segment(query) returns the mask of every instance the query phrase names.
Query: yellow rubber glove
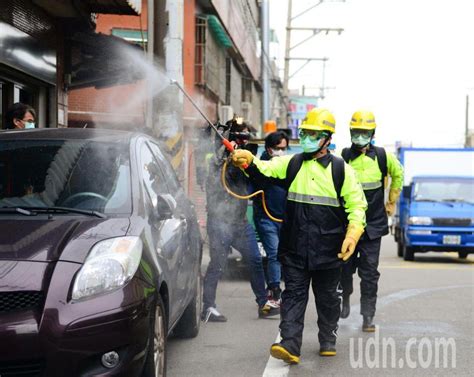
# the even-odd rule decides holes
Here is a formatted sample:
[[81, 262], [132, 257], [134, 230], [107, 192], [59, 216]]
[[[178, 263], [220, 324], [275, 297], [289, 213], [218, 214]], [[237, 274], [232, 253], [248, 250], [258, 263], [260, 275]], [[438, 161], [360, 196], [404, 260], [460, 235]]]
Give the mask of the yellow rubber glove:
[[238, 149], [233, 152], [232, 151], [231, 157], [233, 165], [240, 168], [245, 168], [249, 166], [252, 162], [254, 157], [250, 151], [242, 149]]
[[392, 216], [395, 212], [396, 208], [396, 203], [400, 195], [400, 190], [398, 189], [391, 189], [389, 193], [389, 197], [387, 202], [385, 206], [386, 212], [388, 216]]
[[364, 231], [364, 228], [360, 226], [352, 224], [349, 224], [347, 230], [346, 235], [341, 248], [341, 252], [337, 256], [344, 261], [348, 260], [354, 252], [357, 244]]

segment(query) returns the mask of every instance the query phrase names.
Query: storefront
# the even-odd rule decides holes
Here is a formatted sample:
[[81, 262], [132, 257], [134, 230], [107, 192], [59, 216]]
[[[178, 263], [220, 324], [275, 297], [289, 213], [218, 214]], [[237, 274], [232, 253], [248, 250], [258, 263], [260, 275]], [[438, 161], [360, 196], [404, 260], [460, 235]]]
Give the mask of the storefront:
[[36, 123], [38, 127], [64, 127], [68, 126], [67, 111], [67, 94], [69, 89], [80, 86], [85, 87], [109, 80], [112, 73], [107, 67], [113, 66], [115, 77], [120, 70], [114, 62], [118, 61], [117, 56], [109, 53], [107, 59], [103, 56], [115, 47], [118, 38], [107, 38], [101, 34], [95, 33], [95, 13], [126, 14], [138, 14], [141, 9], [141, 0], [88, 0], [79, 2], [71, 0], [2, 0], [0, 11], [0, 129], [5, 128], [5, 115], [7, 110], [13, 103], [22, 102], [31, 106], [36, 110], [37, 116]]

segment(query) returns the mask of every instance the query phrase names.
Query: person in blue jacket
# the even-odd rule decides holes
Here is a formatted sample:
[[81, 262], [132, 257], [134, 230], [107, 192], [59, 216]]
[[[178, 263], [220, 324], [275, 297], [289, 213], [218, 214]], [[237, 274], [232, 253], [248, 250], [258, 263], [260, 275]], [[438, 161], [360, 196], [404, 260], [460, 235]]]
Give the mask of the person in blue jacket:
[[[278, 251], [279, 235], [282, 223], [271, 219], [265, 211], [260, 195], [253, 200], [255, 227], [268, 259], [266, 278], [269, 291], [269, 299], [279, 304], [281, 295], [280, 281], [281, 275], [281, 267], [277, 257]], [[279, 181], [272, 178], [265, 177], [256, 183], [259, 189], [263, 189], [265, 193], [265, 202], [270, 215], [276, 219], [282, 219], [284, 215], [287, 191], [282, 185], [274, 181]], [[268, 135], [265, 139], [265, 149], [261, 156], [260, 160], [270, 160], [286, 154], [289, 143], [289, 139], [286, 133], [282, 131], [276, 131]]]

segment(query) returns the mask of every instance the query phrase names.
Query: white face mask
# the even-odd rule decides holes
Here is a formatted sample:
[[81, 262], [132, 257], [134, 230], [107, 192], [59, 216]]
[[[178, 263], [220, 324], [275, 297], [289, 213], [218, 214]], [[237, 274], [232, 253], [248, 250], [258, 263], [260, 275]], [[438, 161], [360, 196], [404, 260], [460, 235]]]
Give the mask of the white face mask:
[[283, 150], [270, 148], [271, 154], [271, 156], [275, 157], [278, 156], [282, 156], [286, 155], [286, 150]]

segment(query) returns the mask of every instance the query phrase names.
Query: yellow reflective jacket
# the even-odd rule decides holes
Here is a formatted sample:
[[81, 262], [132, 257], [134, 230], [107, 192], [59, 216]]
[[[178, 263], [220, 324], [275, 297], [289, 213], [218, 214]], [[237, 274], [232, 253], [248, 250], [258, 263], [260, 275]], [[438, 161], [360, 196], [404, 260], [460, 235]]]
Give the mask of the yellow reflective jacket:
[[384, 198], [384, 180], [377, 156], [382, 156], [383, 152], [386, 156], [386, 174], [391, 177], [390, 189], [401, 189], [403, 184], [403, 169], [399, 161], [393, 154], [385, 152], [383, 148], [377, 147], [371, 145], [365, 154], [353, 147], [343, 150], [342, 154], [347, 163], [355, 170], [357, 177], [363, 188], [368, 204], [367, 216], [366, 237], [370, 239], [378, 238], [384, 235], [388, 234], [388, 221], [385, 209]]
[[[341, 189], [341, 198], [338, 199], [332, 175], [332, 162], [339, 157], [328, 154], [320, 158], [303, 161], [302, 165], [288, 189], [286, 209], [280, 237], [279, 250], [279, 257], [281, 262], [299, 268], [306, 268], [313, 270], [339, 267], [340, 263], [338, 256], [348, 223], [353, 223], [361, 227], [365, 226], [365, 212], [367, 208], [367, 203], [360, 185], [357, 180], [354, 170], [348, 165], [344, 163], [344, 178]], [[266, 161], [255, 158], [253, 163], [260, 173], [268, 177], [285, 179], [289, 162], [293, 156], [283, 156]]]

